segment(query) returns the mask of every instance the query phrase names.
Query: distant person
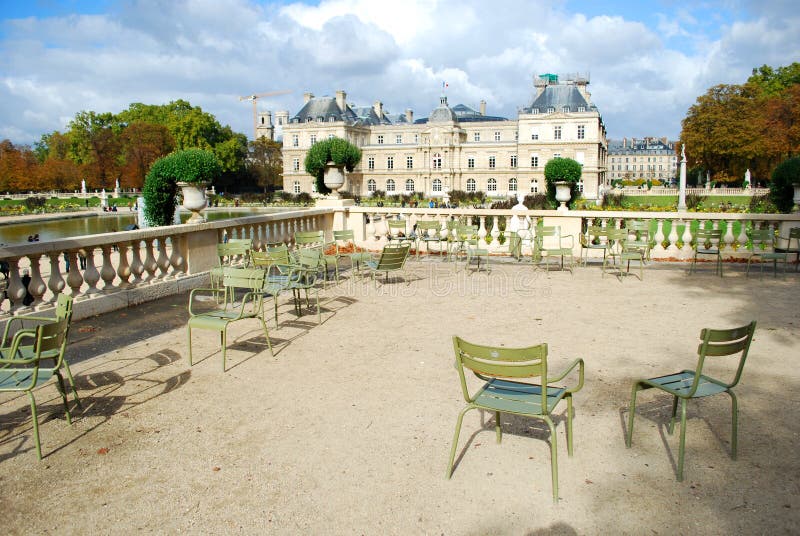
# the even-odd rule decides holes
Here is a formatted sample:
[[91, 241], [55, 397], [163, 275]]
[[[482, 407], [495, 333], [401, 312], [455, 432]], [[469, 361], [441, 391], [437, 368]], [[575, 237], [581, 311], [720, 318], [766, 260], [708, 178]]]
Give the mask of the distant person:
[[112, 212], [117, 212], [118, 210], [116, 205], [115, 204], [112, 208]]
[[34, 242], [38, 242], [39, 240], [39, 235], [38, 233], [34, 235], [33, 240]]
[[89, 208], [89, 200], [87, 197], [85, 200], [85, 204], [86, 208]]
[[32, 242], [34, 241], [33, 236], [34, 235], [29, 235], [27, 239], [27, 242]]
[[24, 269], [23, 274], [21, 278], [21, 282], [25, 289], [25, 294], [23, 298], [23, 305], [27, 306], [31, 304], [34, 300], [33, 296], [29, 292], [28, 287], [31, 281], [31, 277], [29, 273], [28, 269]]

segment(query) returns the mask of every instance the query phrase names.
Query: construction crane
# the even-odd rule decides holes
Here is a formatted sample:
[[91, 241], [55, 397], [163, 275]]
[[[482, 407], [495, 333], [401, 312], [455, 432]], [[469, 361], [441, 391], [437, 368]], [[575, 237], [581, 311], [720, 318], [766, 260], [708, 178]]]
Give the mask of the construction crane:
[[253, 107], [253, 135], [254, 133], [253, 139], [256, 140], [257, 138], [258, 115], [257, 108], [257, 102], [259, 98], [279, 95], [291, 93], [291, 90], [283, 90], [279, 91], [275, 91], [262, 93], [239, 97], [240, 101], [248, 100], [252, 101]]

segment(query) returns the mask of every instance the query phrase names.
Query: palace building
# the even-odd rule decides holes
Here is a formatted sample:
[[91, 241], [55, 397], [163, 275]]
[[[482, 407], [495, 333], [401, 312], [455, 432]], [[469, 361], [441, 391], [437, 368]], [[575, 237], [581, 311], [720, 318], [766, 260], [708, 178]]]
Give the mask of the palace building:
[[609, 141], [609, 166], [607, 176], [610, 181], [619, 179], [626, 180], [657, 180], [663, 183], [675, 183], [678, 167], [678, 159], [676, 151], [676, 142], [663, 138], [646, 137], [644, 138], [627, 138]]
[[[348, 177], [343, 189], [362, 196], [380, 190], [388, 195], [421, 192], [427, 197], [439, 197], [449, 190], [484, 191], [491, 197], [500, 197], [517, 193], [544, 192], [544, 165], [552, 158], [569, 157], [584, 165], [580, 186], [585, 198], [596, 200], [600, 186], [607, 184], [606, 169], [608, 143], [602, 119], [587, 90], [588, 77], [576, 76], [560, 77], [548, 74], [534, 77], [535, 95], [530, 103], [520, 109], [516, 119], [487, 115], [485, 102], [481, 101], [478, 111], [462, 104], [450, 107], [446, 96], [442, 95], [438, 106], [427, 117], [415, 119], [410, 108], [401, 114], [390, 114], [378, 100], [372, 106], [362, 107], [347, 103], [345, 91], [337, 91], [335, 97], [318, 97], [306, 92], [303, 106], [291, 119], [288, 112], [277, 112], [276, 119], [283, 132], [284, 190], [295, 193], [314, 191], [313, 178], [303, 170], [306, 151], [317, 141], [331, 137], [341, 137], [360, 147], [363, 153], [360, 165]], [[262, 114], [259, 135], [271, 136], [274, 130], [269, 112]]]

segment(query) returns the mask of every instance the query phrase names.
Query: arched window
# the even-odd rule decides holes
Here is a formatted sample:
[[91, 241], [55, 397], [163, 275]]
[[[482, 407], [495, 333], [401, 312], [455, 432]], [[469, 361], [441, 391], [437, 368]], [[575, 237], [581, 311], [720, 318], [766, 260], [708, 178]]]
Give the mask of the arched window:
[[433, 180], [432, 184], [432, 188], [434, 192], [441, 192], [442, 190], [442, 181], [438, 178]]
[[489, 178], [488, 180], [487, 187], [487, 191], [492, 192], [496, 192], [497, 190], [497, 180], [493, 178]]
[[389, 192], [394, 192], [395, 190], [395, 183], [394, 179], [389, 178], [391, 179], [387, 179], [386, 184], [386, 191]]
[[293, 184], [293, 193], [295, 194], [299, 194], [301, 193], [301, 189], [300, 182], [298, 181], [294, 181]]
[[466, 182], [466, 191], [469, 192], [475, 192], [476, 190], [476, 183], [475, 179], [471, 178], [468, 178]]
[[517, 179], [512, 177], [509, 181], [508, 186], [508, 190], [511, 191], [516, 192], [517, 190]]
[[369, 193], [373, 193], [375, 192], [377, 188], [376, 181], [373, 179], [369, 179], [367, 182], [367, 189]]
[[414, 180], [412, 179], [407, 179], [405, 183], [405, 190], [408, 192], [413, 192], [415, 191], [415, 187]]

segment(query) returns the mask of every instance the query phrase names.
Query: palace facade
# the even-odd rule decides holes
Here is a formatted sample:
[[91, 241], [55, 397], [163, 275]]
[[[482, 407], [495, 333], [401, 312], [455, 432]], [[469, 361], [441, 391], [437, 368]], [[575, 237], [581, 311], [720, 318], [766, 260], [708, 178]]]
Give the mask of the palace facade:
[[[487, 115], [485, 102], [481, 101], [478, 111], [462, 104], [450, 107], [446, 96], [442, 95], [438, 106], [425, 118], [415, 119], [412, 109], [396, 115], [388, 113], [379, 101], [366, 108], [347, 103], [345, 91], [337, 91], [335, 97], [318, 97], [306, 92], [303, 107], [290, 119], [288, 112], [277, 112], [276, 118], [283, 131], [284, 190], [296, 193], [314, 191], [313, 178], [304, 171], [303, 164], [307, 150], [317, 141], [335, 136], [347, 139], [363, 150], [362, 162], [348, 177], [343, 189], [362, 196], [380, 190], [388, 195], [421, 192], [427, 197], [440, 197], [448, 190], [483, 191], [493, 198], [516, 193], [541, 192], [545, 191], [544, 166], [552, 158], [569, 157], [584, 165], [580, 187], [586, 199], [596, 199], [600, 185], [605, 185], [608, 143], [602, 119], [587, 90], [588, 77], [572, 76], [561, 80], [555, 75], [534, 76], [535, 96], [529, 104], [521, 108], [516, 119]], [[268, 135], [272, 132], [271, 116], [267, 115], [261, 118], [261, 134]]]
[[663, 138], [646, 137], [641, 139], [633, 138], [624, 138], [620, 140], [610, 140], [608, 145], [609, 163], [608, 179], [613, 180], [621, 179], [630, 180], [658, 180], [664, 183], [672, 183], [676, 182], [678, 159], [675, 147], [676, 142]]

